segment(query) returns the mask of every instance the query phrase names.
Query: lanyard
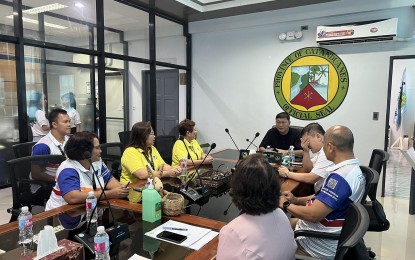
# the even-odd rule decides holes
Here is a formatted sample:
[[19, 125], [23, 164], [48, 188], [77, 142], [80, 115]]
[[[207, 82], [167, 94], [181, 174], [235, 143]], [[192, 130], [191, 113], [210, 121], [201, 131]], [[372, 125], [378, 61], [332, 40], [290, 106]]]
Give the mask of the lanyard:
[[[198, 156], [198, 155], [194, 149], [193, 145], [190, 145], [189, 148], [196, 156], [197, 161], [199, 159]], [[187, 159], [191, 160], [191, 158], [189, 150], [188, 151], [187, 146], [184, 140], [184, 138], [182, 141], [188, 153], [188, 157]]]
[[198, 156], [198, 155], [194, 149], [194, 147], [193, 146], [189, 146], [190, 149], [196, 156], [197, 161], [199, 159]]
[[62, 145], [60, 144], [56, 145], [56, 144], [52, 139], [50, 136], [48, 136], [49, 138], [52, 142], [59, 150], [64, 158], [65, 156], [66, 158], [65, 153], [62, 148]]
[[65, 154], [61, 146], [62, 145], [59, 145], [57, 146], [61, 153], [64, 158], [65, 156]]
[[144, 156], [146, 160], [151, 166], [153, 170], [157, 170], [154, 168], [154, 163], [152, 154], [152, 150], [150, 146], [150, 154], [151, 162], [150, 160], [146, 154], [144, 153], [146, 152], [142, 152], [142, 153]]

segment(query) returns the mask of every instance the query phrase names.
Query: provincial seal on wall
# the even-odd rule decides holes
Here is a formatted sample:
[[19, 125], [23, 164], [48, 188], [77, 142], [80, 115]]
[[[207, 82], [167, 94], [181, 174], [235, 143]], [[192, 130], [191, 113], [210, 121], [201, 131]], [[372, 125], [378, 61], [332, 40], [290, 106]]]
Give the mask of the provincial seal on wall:
[[291, 116], [298, 119], [305, 120], [317, 120], [326, 117], [335, 111], [342, 103], [346, 96], [349, 85], [349, 77], [347, 69], [342, 60], [334, 53], [327, 49], [316, 47], [306, 47], [298, 50], [292, 53], [284, 59], [276, 71], [274, 79], [274, 93], [277, 101], [281, 108]]

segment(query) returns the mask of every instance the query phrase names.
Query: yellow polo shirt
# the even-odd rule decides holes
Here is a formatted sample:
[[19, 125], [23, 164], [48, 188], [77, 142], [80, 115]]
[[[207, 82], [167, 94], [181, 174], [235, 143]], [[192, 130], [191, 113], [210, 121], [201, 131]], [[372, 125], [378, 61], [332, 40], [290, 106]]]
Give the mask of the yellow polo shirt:
[[[200, 160], [202, 159], [203, 151], [196, 139], [195, 139], [190, 142], [188, 142], [185, 138], [182, 142], [182, 140], [177, 140], [174, 145], [172, 152], [172, 166], [175, 167], [179, 167], [180, 165], [180, 161], [183, 157], [184, 158], [188, 159], [188, 154], [190, 153], [191, 158], [194, 160]], [[186, 143], [187, 149], [186, 148], [183, 142], [183, 141]]]
[[[120, 179], [120, 183], [125, 186], [129, 182], [133, 183], [139, 180], [134, 174], [137, 170], [142, 169], [146, 169], [148, 162], [145, 157], [143, 153], [143, 149], [140, 148], [128, 147], [124, 152], [121, 159], [122, 169], [122, 173]], [[148, 155], [148, 159], [154, 163], [154, 168], [153, 170], [157, 171], [161, 165], [165, 163], [158, 151], [154, 146], [151, 146], [151, 154], [152, 160], [150, 157], [150, 152]], [[137, 202], [141, 201], [141, 192], [137, 192], [131, 189], [128, 198], [132, 202]]]

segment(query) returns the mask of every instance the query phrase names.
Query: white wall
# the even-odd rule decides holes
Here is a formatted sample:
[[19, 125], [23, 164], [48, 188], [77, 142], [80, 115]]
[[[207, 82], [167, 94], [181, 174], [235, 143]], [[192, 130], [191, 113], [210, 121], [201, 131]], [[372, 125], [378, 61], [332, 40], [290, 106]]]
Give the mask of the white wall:
[[[415, 22], [415, 11], [410, 7], [387, 8], [383, 10], [345, 15], [335, 14], [349, 9], [330, 4], [317, 10], [314, 5], [309, 7], [319, 14], [321, 18], [312, 18], [306, 8], [288, 9], [277, 11], [191, 23], [189, 28], [193, 36], [192, 49], [193, 66], [192, 75], [192, 117], [198, 125], [200, 143], [217, 142], [217, 148], [235, 147], [223, 129], [228, 127], [240, 149], [247, 146], [246, 138], [252, 139], [257, 130], [261, 134], [255, 144], [259, 144], [266, 132], [275, 122], [275, 115], [282, 111], [275, 99], [273, 89], [273, 80], [275, 72], [282, 60], [292, 52], [303, 47], [316, 46], [315, 38], [316, 26], [322, 25], [394, 17], [400, 18], [399, 24], [401, 37], [405, 37], [413, 31]], [[415, 41], [402, 42], [343, 45], [328, 48], [339, 56], [347, 66], [350, 81], [349, 90], [343, 104], [333, 113], [319, 122], [326, 128], [336, 124], [346, 125], [353, 131], [355, 138], [355, 153], [363, 165], [368, 163], [372, 149], [383, 148], [384, 143], [389, 66], [390, 56], [415, 54]], [[277, 37], [279, 33], [298, 29], [303, 25], [308, 25], [309, 29], [300, 41], [280, 42]], [[292, 119], [292, 124], [304, 126], [311, 122]], [[379, 112], [379, 121], [372, 121], [372, 112]], [[297, 18], [310, 16], [309, 20]], [[362, 4], [360, 10], [365, 10], [366, 6]], [[330, 10], [323, 10], [328, 6]]]

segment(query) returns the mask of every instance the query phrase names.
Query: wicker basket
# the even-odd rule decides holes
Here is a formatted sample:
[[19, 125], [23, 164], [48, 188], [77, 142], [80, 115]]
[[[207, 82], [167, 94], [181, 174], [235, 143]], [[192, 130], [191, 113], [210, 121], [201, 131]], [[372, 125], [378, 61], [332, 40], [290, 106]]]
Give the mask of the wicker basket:
[[203, 181], [203, 183], [214, 189], [216, 189], [222, 186], [223, 185], [228, 183], [232, 174], [230, 171], [224, 172], [225, 171], [213, 170], [209, 170], [200, 174], [200, 177]]
[[177, 193], [170, 193], [163, 197], [162, 201], [163, 209], [163, 213], [168, 216], [176, 216], [181, 214], [184, 206], [184, 197], [181, 195]]

